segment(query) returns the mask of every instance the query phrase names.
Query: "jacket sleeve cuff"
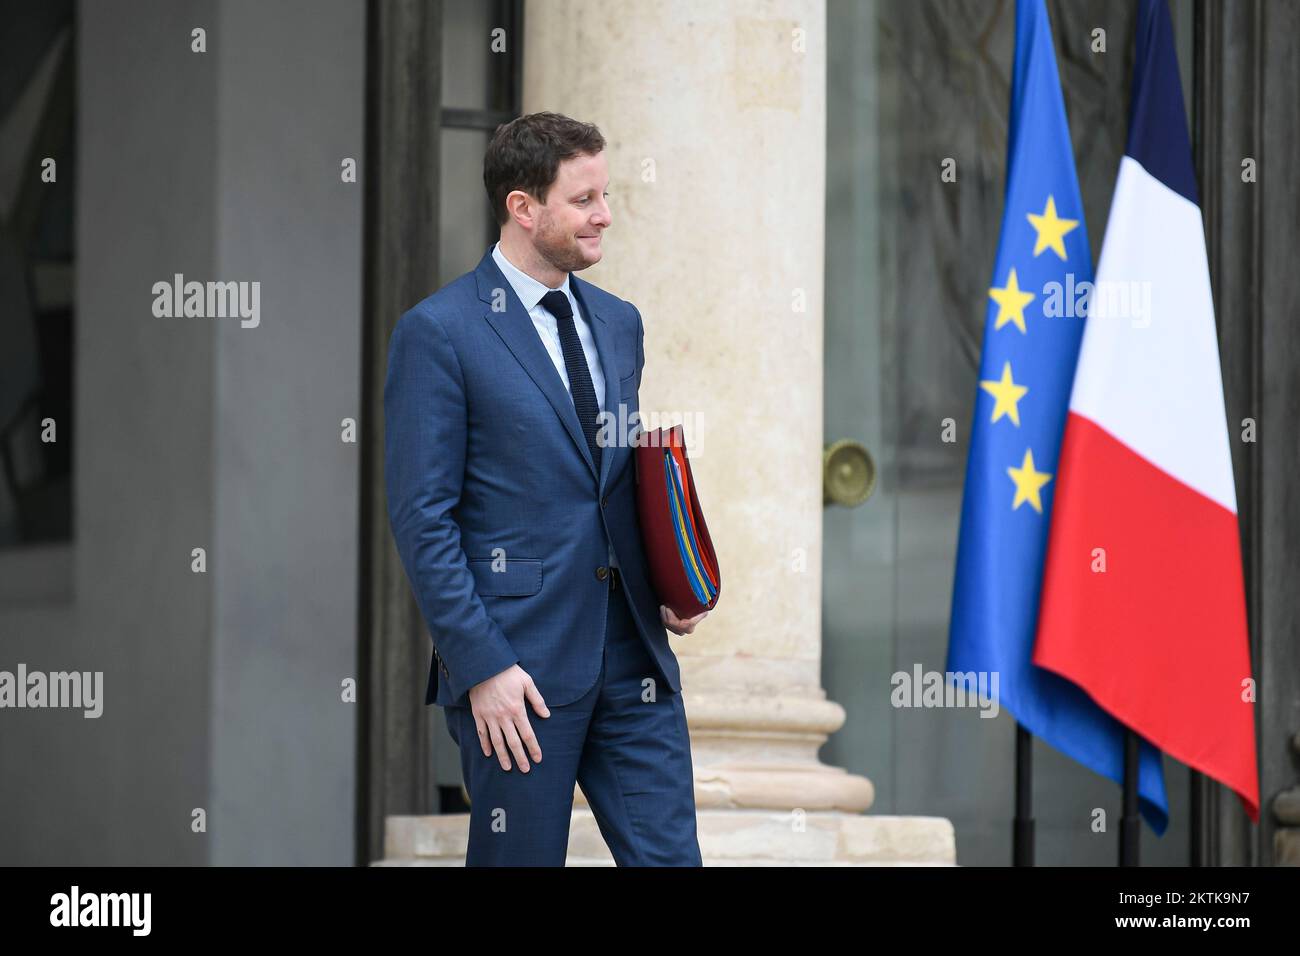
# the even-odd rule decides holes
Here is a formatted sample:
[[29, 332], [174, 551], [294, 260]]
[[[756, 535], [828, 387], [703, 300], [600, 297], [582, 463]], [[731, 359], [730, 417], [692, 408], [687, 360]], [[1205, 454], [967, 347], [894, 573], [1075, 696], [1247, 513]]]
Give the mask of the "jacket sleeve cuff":
[[[508, 669], [519, 662], [519, 658], [501, 637], [504, 647], [488, 645], [481, 649], [476, 648], [471, 657], [466, 661], [458, 660], [446, 664], [446, 669], [443, 676], [454, 699], [458, 702], [476, 685]], [[439, 654], [445, 659], [445, 654]]]

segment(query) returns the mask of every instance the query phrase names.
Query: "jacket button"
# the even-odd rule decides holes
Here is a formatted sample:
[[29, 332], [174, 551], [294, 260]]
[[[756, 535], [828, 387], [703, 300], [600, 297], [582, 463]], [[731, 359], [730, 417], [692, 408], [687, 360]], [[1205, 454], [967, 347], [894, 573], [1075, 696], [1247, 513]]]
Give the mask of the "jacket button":
[[607, 496], [603, 498], [602, 497], [601, 504], [602, 507], [606, 507], [608, 503], [608, 498]]
[[595, 574], [596, 578], [600, 580], [605, 580], [608, 574], [608, 568], [605, 566], [601, 566], [596, 569]]

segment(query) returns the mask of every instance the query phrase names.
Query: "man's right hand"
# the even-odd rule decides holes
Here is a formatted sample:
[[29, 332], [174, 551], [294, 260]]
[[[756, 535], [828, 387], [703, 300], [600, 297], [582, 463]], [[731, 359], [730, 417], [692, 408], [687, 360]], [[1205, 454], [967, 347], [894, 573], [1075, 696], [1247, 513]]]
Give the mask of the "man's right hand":
[[530, 772], [524, 749], [536, 763], [542, 760], [542, 752], [528, 720], [525, 699], [541, 717], [549, 717], [549, 710], [530, 676], [517, 663], [509, 668], [472, 687], [469, 693], [471, 710], [476, 724], [479, 742], [485, 756], [491, 756], [494, 750], [503, 769], [509, 771], [511, 766], [507, 749], [514, 754], [522, 772]]

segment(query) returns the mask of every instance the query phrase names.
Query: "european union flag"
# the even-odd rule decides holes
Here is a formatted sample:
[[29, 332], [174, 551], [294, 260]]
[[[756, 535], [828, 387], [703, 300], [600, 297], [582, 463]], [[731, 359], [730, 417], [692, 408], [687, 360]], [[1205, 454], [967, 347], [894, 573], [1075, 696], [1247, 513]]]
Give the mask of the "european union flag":
[[[1044, 0], [1018, 0], [1005, 199], [999, 246], [990, 290], [963, 503], [947, 663], [949, 673], [997, 673], [1000, 700], [1027, 730], [1070, 757], [1117, 782], [1122, 782], [1124, 728], [1075, 684], [1031, 663], [1057, 465], [1092, 277], [1091, 258], [1056, 63]], [[1138, 788], [1141, 813], [1157, 834], [1165, 832], [1168, 814], [1160, 752], [1142, 740]]]

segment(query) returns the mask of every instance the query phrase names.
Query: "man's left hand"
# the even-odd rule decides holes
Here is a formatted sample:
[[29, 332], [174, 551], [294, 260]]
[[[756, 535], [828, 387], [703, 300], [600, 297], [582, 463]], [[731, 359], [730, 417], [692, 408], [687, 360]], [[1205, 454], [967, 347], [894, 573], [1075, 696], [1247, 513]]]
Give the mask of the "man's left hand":
[[695, 628], [708, 614], [707, 610], [694, 617], [687, 619], [680, 619], [665, 605], [660, 606], [661, 620], [668, 629], [679, 635], [691, 634]]

